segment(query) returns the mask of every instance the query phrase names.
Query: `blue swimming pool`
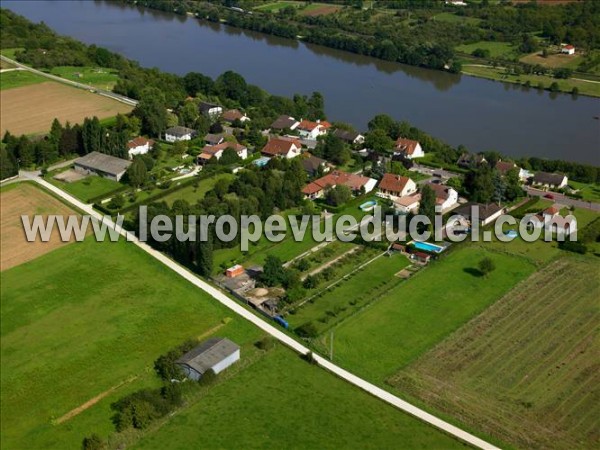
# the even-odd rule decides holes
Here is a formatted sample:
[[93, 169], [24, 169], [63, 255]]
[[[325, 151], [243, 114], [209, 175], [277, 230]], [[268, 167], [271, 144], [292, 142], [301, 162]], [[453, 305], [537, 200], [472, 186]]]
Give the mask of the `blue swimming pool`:
[[360, 209], [363, 211], [371, 211], [377, 204], [378, 203], [374, 200], [370, 200], [360, 205], [359, 208]]
[[429, 252], [436, 253], [440, 253], [446, 248], [441, 246], [440, 246], [426, 242], [413, 241], [412, 244], [417, 249]]

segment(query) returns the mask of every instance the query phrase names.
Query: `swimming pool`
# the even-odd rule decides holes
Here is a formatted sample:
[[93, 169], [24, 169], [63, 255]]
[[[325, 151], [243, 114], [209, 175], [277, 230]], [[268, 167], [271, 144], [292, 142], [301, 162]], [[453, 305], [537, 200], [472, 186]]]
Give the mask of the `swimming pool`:
[[370, 200], [360, 205], [359, 208], [360, 209], [365, 212], [373, 210], [377, 203], [375, 200]]
[[445, 247], [440, 246], [430, 243], [426, 242], [414, 241], [411, 244], [416, 248], [420, 250], [421, 250], [434, 253], [441, 253], [444, 249], [445, 251]]

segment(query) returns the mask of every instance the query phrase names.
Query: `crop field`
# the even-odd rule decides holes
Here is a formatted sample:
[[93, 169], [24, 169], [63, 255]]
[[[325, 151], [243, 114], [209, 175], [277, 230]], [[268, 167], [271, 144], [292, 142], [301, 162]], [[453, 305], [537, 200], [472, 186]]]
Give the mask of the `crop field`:
[[546, 57], [543, 57], [539, 51], [520, 58], [520, 61], [532, 65], [539, 65], [550, 68], [559, 68], [563, 67], [567, 68], [576, 69], [579, 64], [582, 60], [582, 56], [578, 54], [573, 55], [559, 54], [561, 53], [550, 54]]
[[[524, 258], [501, 253], [492, 252], [477, 246], [462, 246], [419, 272], [405, 282], [399, 284], [362, 311], [346, 320], [335, 328], [334, 361], [375, 382], [382, 382], [428, 350], [494, 302], [534, 271], [535, 266]], [[482, 276], [476, 268], [479, 261], [487, 256], [493, 259], [497, 269], [486, 277]], [[323, 347], [328, 348], [325, 336], [322, 340]]]
[[600, 376], [598, 327], [600, 323], [598, 263], [592, 258], [580, 258], [568, 256], [553, 262], [530, 277], [518, 287], [423, 356], [388, 380], [395, 387], [458, 419], [468, 425], [485, 432], [519, 448], [541, 448], [554, 449], [597, 448], [600, 442], [597, 419], [600, 415]]
[[226, 383], [217, 385], [195, 405], [175, 415], [171, 420], [156, 431], [151, 431], [133, 448], [144, 449], [225, 448], [254, 449], [275, 448], [311, 449], [322, 448], [395, 448], [401, 443], [405, 448], [465, 448], [460, 443], [404, 414], [318, 368], [310, 365], [286, 349], [277, 346], [256, 363]]
[[21, 215], [28, 215], [33, 220], [31, 216], [35, 214], [40, 214], [46, 218], [49, 214], [64, 215], [72, 214], [75, 212], [57, 199], [31, 184], [27, 183], [16, 183], [2, 188], [0, 195], [0, 201], [2, 205], [2, 211], [0, 231], [0, 243], [1, 247], [0, 258], [0, 267], [2, 271], [34, 259], [68, 243], [61, 241], [58, 231], [52, 232], [49, 242], [42, 242], [38, 237], [35, 242], [27, 242], [22, 224]]
[[113, 116], [119, 113], [128, 113], [133, 108], [115, 100], [55, 82], [45, 82], [26, 86], [0, 91], [1, 125], [1, 134], [8, 130], [15, 135], [48, 132], [54, 117], [64, 123], [68, 120], [71, 124], [80, 123], [87, 117], [96, 116], [101, 119]]
[[[186, 281], [178, 277], [129, 242], [99, 243], [88, 237], [84, 242], [67, 246], [1, 273], [1, 362], [1, 448], [79, 448], [83, 437], [95, 431], [104, 437], [114, 431], [109, 405], [126, 393], [157, 382], [152, 370], [153, 361], [161, 354], [187, 339], [217, 328], [219, 336], [227, 336], [242, 346], [242, 354], [248, 354], [261, 333], [245, 321], [235, 318], [225, 325], [222, 320], [231, 316], [230, 312]], [[82, 413], [60, 424], [54, 421], [93, 398], [116, 387], [114, 391]]]

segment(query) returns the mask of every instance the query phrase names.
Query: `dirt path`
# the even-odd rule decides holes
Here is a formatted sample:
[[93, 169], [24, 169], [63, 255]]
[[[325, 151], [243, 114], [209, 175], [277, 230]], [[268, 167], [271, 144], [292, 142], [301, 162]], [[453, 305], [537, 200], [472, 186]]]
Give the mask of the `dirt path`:
[[72, 418], [91, 407], [110, 394], [115, 391], [119, 388], [135, 380], [138, 376], [133, 376], [128, 379], [112, 387], [86, 402], [57, 419], [54, 423], [56, 424], [60, 424]]
[[307, 274], [301, 277], [302, 281], [308, 277], [308, 276], [312, 276], [317, 274], [334, 264], [344, 257], [358, 250], [360, 247], [357, 246], [350, 249], [345, 252], [339, 256], [328, 262], [318, 267]]

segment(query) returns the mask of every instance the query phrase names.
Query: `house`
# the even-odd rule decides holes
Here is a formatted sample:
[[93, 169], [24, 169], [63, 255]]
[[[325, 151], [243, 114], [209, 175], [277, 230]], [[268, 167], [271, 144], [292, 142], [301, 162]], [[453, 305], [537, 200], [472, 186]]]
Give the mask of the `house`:
[[330, 167], [326, 160], [315, 156], [307, 152], [302, 155], [301, 162], [302, 166], [309, 176], [313, 177], [319, 173], [319, 169], [323, 173], [329, 172]]
[[316, 122], [311, 121], [307, 120], [302, 120], [297, 127], [298, 132], [300, 136], [306, 139], [312, 140], [316, 140], [318, 137], [326, 134], [331, 125], [329, 122], [317, 120]]
[[502, 176], [506, 176], [508, 172], [514, 169], [518, 169], [518, 175], [519, 179], [523, 181], [527, 179], [528, 175], [528, 172], [522, 168], [516, 165], [515, 163], [507, 161], [498, 161], [495, 166], [495, 168]]
[[363, 135], [357, 132], [340, 129], [336, 129], [332, 134], [345, 142], [353, 145], [356, 144], [363, 144], [365, 139]]
[[266, 156], [273, 157], [277, 156], [291, 159], [301, 154], [301, 144], [299, 140], [294, 138], [280, 137], [275, 138], [271, 138], [263, 148], [261, 153]]
[[224, 142], [224, 135], [222, 134], [214, 134], [208, 133], [204, 138], [205, 143], [209, 145], [216, 145], [220, 144]]
[[457, 164], [459, 167], [468, 168], [476, 167], [481, 165], [487, 162], [487, 161], [483, 155], [477, 154], [468, 153], [464, 153], [458, 158]]
[[78, 172], [89, 175], [90, 174], [95, 174], [118, 182], [126, 172], [128, 168], [133, 162], [94, 151], [82, 157], [78, 158], [74, 161], [74, 169]]
[[402, 244], [398, 243], [393, 243], [390, 248], [390, 250], [399, 252], [404, 253], [406, 252], [406, 246]]
[[223, 108], [219, 105], [203, 101], [199, 105], [199, 112], [213, 119], [219, 116], [223, 112]]
[[408, 159], [420, 158], [426, 156], [419, 142], [413, 140], [402, 138], [398, 138], [395, 143], [394, 154], [399, 154], [403, 156]]
[[229, 278], [233, 278], [242, 274], [245, 272], [244, 267], [238, 264], [235, 265], [227, 269], [226, 270], [226, 277]]
[[429, 185], [434, 192], [436, 196], [436, 206], [440, 207], [442, 212], [444, 212], [456, 205], [458, 202], [458, 192], [454, 189], [448, 186], [440, 184], [429, 183]]
[[246, 114], [241, 112], [237, 109], [226, 110], [221, 116], [221, 119], [226, 122], [231, 123], [237, 120], [241, 122], [245, 122], [250, 120], [250, 119]]
[[543, 228], [547, 223], [553, 233], [559, 233], [569, 235], [577, 231], [577, 224], [576, 219], [560, 216], [560, 208], [556, 205], [552, 205], [541, 212], [531, 217], [528, 226], [532, 226], [535, 228]]
[[236, 362], [240, 359], [240, 347], [228, 339], [224, 338], [212, 338], [207, 340], [200, 345], [185, 354], [175, 361], [185, 374], [187, 378], [194, 380], [199, 380], [207, 371], [211, 370], [216, 374], [221, 372]]
[[180, 126], [176, 126], [170, 128], [165, 131], [165, 140], [170, 143], [180, 141], [189, 141], [198, 134], [195, 130], [186, 127]]
[[411, 253], [411, 259], [415, 260], [420, 263], [425, 264], [429, 263], [430, 259], [431, 259], [431, 255], [427, 253], [416, 251], [418, 252]]
[[128, 155], [131, 160], [134, 156], [148, 153], [152, 148], [154, 144], [154, 141], [143, 137], [137, 137], [127, 142]]
[[278, 130], [279, 131], [288, 129], [291, 130], [295, 130], [298, 126], [300, 122], [292, 117], [284, 115], [280, 115], [271, 125], [270, 128], [274, 130]]
[[378, 196], [394, 200], [398, 198], [410, 195], [417, 191], [417, 187], [414, 181], [407, 177], [389, 173], [385, 173], [381, 180], [378, 187]]
[[575, 54], [575, 48], [573, 45], [567, 44], [569, 45], [563, 45], [561, 48], [561, 52], [562, 54], [573, 55]]
[[393, 202], [394, 209], [398, 212], [405, 214], [411, 212], [416, 212], [420, 205], [421, 195], [418, 193], [414, 193], [416, 194], [409, 195], [394, 199]]
[[367, 193], [373, 190], [377, 182], [375, 179], [359, 175], [358, 175], [335, 170], [330, 173], [310, 183], [303, 188], [302, 192], [307, 199], [314, 199], [322, 197], [327, 189], [333, 188], [339, 185], [346, 185], [355, 194]]
[[557, 173], [536, 172], [532, 179], [532, 185], [547, 189], [559, 189], [564, 187], [568, 184], [568, 179], [566, 175]]
[[446, 0], [445, 3], [446, 5], [457, 6], [467, 6], [467, 4], [465, 1], [461, 0]]
[[501, 206], [495, 203], [486, 204], [474, 203], [470, 202], [454, 210], [455, 214], [463, 216], [472, 223], [472, 213], [477, 214], [479, 224], [483, 226], [487, 225], [497, 219], [501, 215], [503, 214], [504, 210]]
[[233, 149], [241, 159], [246, 159], [248, 155], [248, 151], [247, 147], [241, 144], [228, 142], [223, 142], [218, 144], [205, 146], [202, 150], [202, 152], [197, 158], [197, 164], [201, 165], [204, 164], [214, 157], [218, 160], [221, 158], [224, 152], [228, 148]]

